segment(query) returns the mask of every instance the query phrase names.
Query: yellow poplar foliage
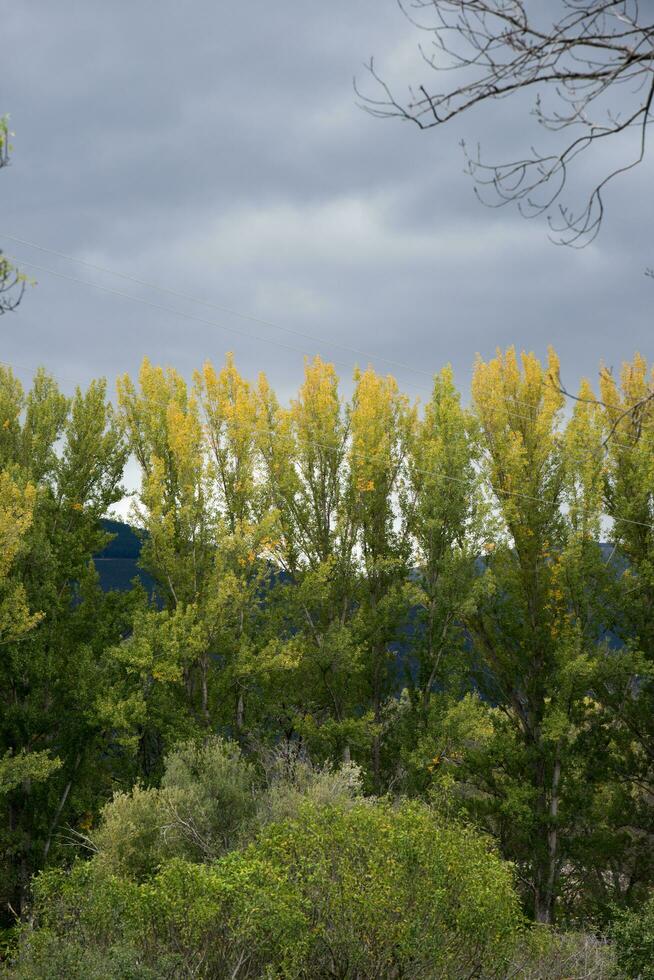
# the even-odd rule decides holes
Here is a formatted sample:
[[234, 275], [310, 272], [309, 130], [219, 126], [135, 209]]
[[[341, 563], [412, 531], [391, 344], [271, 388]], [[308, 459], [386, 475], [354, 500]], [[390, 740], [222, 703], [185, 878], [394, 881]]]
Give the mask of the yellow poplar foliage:
[[145, 358], [139, 374], [139, 393], [127, 376], [118, 380], [118, 398], [133, 450], [143, 470], [142, 510], [137, 513], [150, 535], [147, 547], [153, 566], [164, 578], [175, 601], [191, 601], [197, 593], [202, 573], [202, 544], [205, 537], [209, 515], [208, 499], [210, 495], [203, 431], [196, 397], [189, 394], [185, 380], [176, 371], [153, 366]]
[[530, 533], [533, 521], [528, 518], [542, 502], [533, 498], [550, 498], [551, 506], [557, 508], [556, 479], [552, 480], [558, 445], [557, 426], [564, 399], [554, 382], [559, 373], [559, 361], [553, 350], [549, 349], [547, 371], [533, 353], [522, 353], [520, 361], [512, 347], [488, 362], [477, 359], [472, 382], [472, 394], [488, 454], [488, 477], [511, 533], [516, 541]]
[[383, 377], [370, 368], [355, 374], [356, 387], [350, 414], [351, 437], [350, 462], [353, 487], [363, 495], [376, 491], [379, 498], [386, 498], [393, 491], [405, 447], [406, 437], [414, 416], [409, 407], [408, 398], [400, 393], [395, 379], [390, 375]]
[[564, 446], [569, 492], [570, 518], [575, 528], [586, 537], [598, 540], [600, 533], [600, 515], [603, 500], [605, 471], [603, 441], [603, 421], [600, 409], [588, 381], [584, 379], [580, 386], [572, 417], [566, 429], [564, 440]]
[[472, 432], [473, 422], [469, 413], [462, 408], [459, 394], [454, 385], [452, 368], [448, 365], [435, 377], [432, 396], [425, 408], [423, 418], [417, 420], [413, 427], [408, 462], [413, 505], [409, 510], [411, 527], [424, 560], [429, 564], [452, 549], [464, 547], [463, 534], [470, 539], [466, 544], [478, 550], [482, 547], [472, 523], [473, 512], [478, 511], [478, 480], [474, 466], [479, 451]]
[[607, 498], [607, 508], [616, 521], [616, 535], [629, 552], [641, 551], [645, 544], [645, 538], [652, 539], [651, 528], [646, 527], [654, 522], [654, 399], [650, 398], [654, 390], [654, 366], [649, 370], [645, 359], [638, 353], [631, 362], [623, 363], [619, 383], [606, 369], [600, 372], [600, 393], [607, 452], [607, 466], [611, 490]]
[[317, 560], [327, 560], [335, 547], [333, 536], [340, 517], [341, 496], [339, 483], [345, 436], [341, 402], [338, 391], [338, 379], [333, 366], [318, 357], [305, 364], [304, 381], [288, 412], [281, 413], [292, 434], [295, 453], [295, 464], [298, 475], [297, 500], [303, 514], [304, 534], [304, 549]]
[[221, 485], [228, 522], [233, 529], [247, 521], [250, 516], [254, 489], [256, 448], [257, 442], [257, 397], [251, 386], [240, 374], [234, 364], [233, 356], [230, 352], [222, 369], [218, 374], [210, 363], [205, 363], [201, 372], [195, 373], [195, 386], [204, 415], [206, 436], [213, 462], [214, 471]]
[[304, 381], [299, 390], [299, 397], [292, 401], [290, 412], [296, 434], [304, 455], [310, 458], [312, 454], [340, 448], [342, 440], [341, 406], [338, 390], [338, 380], [334, 367], [317, 356], [313, 361], [306, 363]]
[[30, 613], [23, 586], [19, 583], [12, 583], [10, 575], [12, 566], [22, 547], [25, 534], [31, 526], [33, 509], [35, 500], [35, 490], [33, 486], [20, 487], [6, 470], [0, 473], [0, 643], [15, 639], [27, 632], [39, 621], [41, 615]]

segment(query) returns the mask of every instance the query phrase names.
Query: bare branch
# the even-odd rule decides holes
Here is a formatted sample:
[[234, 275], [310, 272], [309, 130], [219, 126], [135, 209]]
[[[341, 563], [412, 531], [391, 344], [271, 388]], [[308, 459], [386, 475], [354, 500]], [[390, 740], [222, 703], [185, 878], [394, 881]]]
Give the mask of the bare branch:
[[[443, 124], [475, 107], [531, 90], [536, 95], [532, 113], [541, 127], [552, 134], [571, 133], [558, 152], [544, 153], [533, 148], [524, 158], [503, 163], [486, 163], [478, 152], [466, 155], [466, 168], [477, 184], [477, 197], [490, 207], [515, 203], [525, 217], [547, 214], [552, 236], [558, 243], [581, 247], [592, 241], [600, 229], [604, 212], [603, 192], [610, 181], [641, 163], [645, 155], [647, 130], [654, 120], [654, 22], [631, 0], [558, 0], [559, 17], [543, 27], [540, 22], [547, 6], [531, 0], [414, 0], [409, 11], [403, 0], [398, 3], [412, 24], [431, 38], [431, 52], [422, 44], [419, 49], [424, 63], [440, 75], [460, 72], [461, 81], [436, 90], [423, 82], [410, 90], [408, 100], [398, 99], [371, 63], [367, 68], [381, 96], [366, 96], [355, 86], [363, 107], [375, 116], [403, 118], [426, 130]], [[639, 134], [636, 155], [610, 170], [591, 191], [578, 212], [561, 201], [572, 162], [610, 136], [617, 138], [635, 129]], [[616, 112], [615, 93], [625, 84], [622, 112]]]
[[[26, 283], [26, 277], [17, 270], [9, 260], [5, 258], [0, 248], [0, 316], [15, 309], [22, 299]], [[10, 140], [12, 134], [10, 134], [8, 116], [0, 116], [0, 170], [9, 165], [11, 147]]]

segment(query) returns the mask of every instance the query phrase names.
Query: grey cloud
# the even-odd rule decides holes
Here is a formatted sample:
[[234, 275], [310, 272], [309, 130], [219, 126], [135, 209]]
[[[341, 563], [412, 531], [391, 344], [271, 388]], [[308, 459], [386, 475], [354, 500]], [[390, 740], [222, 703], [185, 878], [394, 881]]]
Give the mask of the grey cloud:
[[[608, 194], [609, 214], [600, 240], [582, 253], [558, 249], [548, 243], [543, 221], [525, 222], [513, 211], [481, 208], [463, 171], [458, 139], [479, 137], [491, 158], [510, 154], [532, 137], [529, 119], [508, 102], [442, 131], [421, 134], [411, 126], [374, 120], [356, 106], [350, 79], [372, 52], [390, 79], [400, 85], [425, 73], [414, 50], [416, 37], [392, 1], [338, 0], [333, 4], [174, 2], [147, 0], [138, 4], [36, 0], [11, 9], [6, 16], [0, 111], [10, 110], [17, 135], [14, 165], [0, 175], [2, 229], [316, 336], [315, 343], [135, 287], [15, 246], [16, 256], [238, 328], [239, 336], [42, 274], [16, 314], [2, 319], [3, 358], [29, 368], [42, 362], [70, 383], [136, 369], [143, 354], [190, 372], [208, 356], [217, 361], [231, 348], [247, 375], [266, 370], [284, 398], [299, 384], [304, 351], [333, 357], [347, 379], [356, 358], [338, 349], [338, 343], [373, 351], [378, 369], [388, 369], [382, 357], [415, 365], [416, 372], [396, 371], [408, 392], [424, 392], [428, 372], [451, 360], [461, 384], [467, 386], [474, 356], [512, 342], [544, 354], [549, 342], [560, 350], [568, 383], [596, 372], [600, 359], [617, 364], [638, 348], [650, 356], [653, 285], [641, 272], [651, 261], [651, 163], [618, 182]], [[295, 351], [251, 339], [254, 333], [302, 350]]]

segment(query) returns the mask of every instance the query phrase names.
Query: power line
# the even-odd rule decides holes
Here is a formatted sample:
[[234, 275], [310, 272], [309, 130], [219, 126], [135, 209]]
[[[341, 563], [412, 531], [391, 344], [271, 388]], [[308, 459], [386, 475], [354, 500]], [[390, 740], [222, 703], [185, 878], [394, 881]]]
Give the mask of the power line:
[[[198, 298], [192, 295], [115, 270], [110, 269], [54, 249], [2, 232], [2, 236], [13, 242], [83, 265], [91, 269], [131, 282], [140, 286], [158, 291], [211, 309], [270, 327], [311, 341], [318, 344], [326, 343], [323, 339], [309, 333], [278, 323], [274, 321]], [[329, 345], [357, 356], [378, 361], [431, 378], [432, 372], [389, 358], [347, 345], [331, 339]], [[34, 265], [32, 263], [22, 260], [23, 264]], [[40, 270], [56, 274], [50, 270]]]
[[[571, 458], [577, 462], [581, 462], [582, 458], [586, 459], [590, 458], [601, 459], [605, 458], [601, 450], [589, 449], [584, 451], [583, 458], [575, 453]], [[32, 373], [34, 370], [26, 366], [2, 360], [0, 360], [0, 364], [10, 368], [18, 368], [28, 373]], [[533, 417], [520, 414], [510, 410], [507, 414], [511, 417], [533, 422]], [[634, 447], [625, 443], [619, 443], [613, 440], [611, 444], [628, 450]], [[65, 380], [77, 386], [80, 381], [64, 376], [60, 376], [61, 380]], [[128, 294], [123, 294], [131, 298]], [[62, 277], [67, 279], [71, 277]], [[59, 275], [57, 273], [52, 274]]]
[[[23, 260], [23, 264], [40, 271], [60, 279], [99, 290], [103, 292], [121, 297], [151, 308], [161, 312], [165, 312], [206, 325], [212, 326], [244, 337], [248, 339], [270, 344], [289, 350], [303, 354], [306, 357], [311, 357], [305, 350], [285, 343], [275, 339], [245, 333], [237, 328], [219, 323], [175, 308], [156, 303], [141, 297], [97, 283], [93, 283], [77, 277], [58, 272], [28, 261]], [[509, 410], [508, 415], [532, 422], [534, 421], [533, 417]], [[332, 358], [332, 362], [345, 366], [349, 368], [350, 365]], [[512, 399], [510, 403], [506, 398], [503, 402], [507, 405], [519, 402], [519, 399]], [[626, 444], [620, 443], [614, 443], [614, 445], [619, 445], [625, 448], [632, 448]], [[121, 275], [127, 279], [133, 279], [133, 277], [117, 273], [115, 275]], [[164, 291], [169, 292], [175, 292], [161, 287], [154, 286], [153, 288], [160, 288]], [[67, 258], [64, 254], [43, 248], [43, 251], [52, 251]], [[589, 455], [596, 455], [595, 450], [588, 450]], [[532, 404], [524, 402], [520, 402], [522, 404], [529, 404], [529, 407], [534, 408]], [[43, 247], [34, 245], [34, 247], [42, 248]], [[101, 269], [101, 267], [92, 266], [95, 268]], [[90, 265], [92, 264], [84, 262], [84, 264]], [[146, 283], [141, 283], [144, 285], [151, 285]], [[23, 367], [24, 371], [29, 369]], [[140, 280], [133, 280], [140, 283]], [[78, 260], [71, 259], [73, 262]], [[272, 322], [270, 321], [260, 321], [263, 322]]]
[[[118, 271], [8, 233], [2, 232], [2, 236], [15, 243], [47, 253], [138, 285], [177, 297], [196, 304], [247, 320], [269, 326], [281, 331], [310, 340], [315, 343], [324, 343], [323, 340], [311, 334], [271, 320], [208, 301], [192, 295]], [[422, 376], [433, 378], [433, 372], [390, 358], [331, 340], [330, 345], [358, 356], [385, 363]], [[276, 342], [271, 338], [264, 338], [246, 334], [221, 324], [212, 324], [221, 329], [228, 330], [249, 338], [271, 343], [308, 355], [303, 350]], [[63, 274], [41, 267], [22, 259], [23, 263], [52, 275], [67, 278]], [[69, 277], [73, 281], [111, 291], [108, 287]], [[532, 408], [536, 407], [531, 403], [514, 397], [510, 402]], [[116, 291], [120, 295], [142, 302], [147, 302], [134, 296]], [[640, 423], [643, 428], [654, 428], [654, 424]], [[170, 308], [164, 308], [183, 316], [187, 315]]]
[[[570, 457], [578, 462], [583, 458], [590, 458], [603, 459], [604, 455], [601, 449], [589, 449], [583, 451], [583, 457], [576, 454]], [[14, 370], [18, 369], [30, 375], [34, 374], [35, 369], [26, 365], [20, 364], [16, 362], [11, 362], [0, 359], [0, 364]], [[79, 386], [79, 380], [58, 373], [56, 377], [60, 380], [67, 381], [75, 386]], [[507, 414], [511, 417], [533, 422], [533, 417], [509, 411]], [[629, 450], [635, 447], [627, 443], [618, 442], [613, 438], [610, 445]]]

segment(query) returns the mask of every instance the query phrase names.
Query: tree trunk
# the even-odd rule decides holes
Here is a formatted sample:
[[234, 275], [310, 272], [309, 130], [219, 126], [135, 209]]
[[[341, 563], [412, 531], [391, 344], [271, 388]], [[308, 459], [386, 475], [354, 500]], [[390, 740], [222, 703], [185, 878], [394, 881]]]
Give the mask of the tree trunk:
[[547, 856], [546, 863], [539, 873], [535, 891], [535, 907], [534, 912], [536, 921], [545, 924], [552, 924], [553, 920], [560, 861], [559, 852], [559, 840], [557, 823], [559, 806], [559, 791], [561, 771], [560, 746], [557, 744], [550, 787], [549, 802], [547, 809], [548, 828], [547, 833]]
[[243, 692], [239, 691], [236, 709], [236, 728], [239, 733], [242, 733], [244, 726], [244, 713], [245, 709]]

